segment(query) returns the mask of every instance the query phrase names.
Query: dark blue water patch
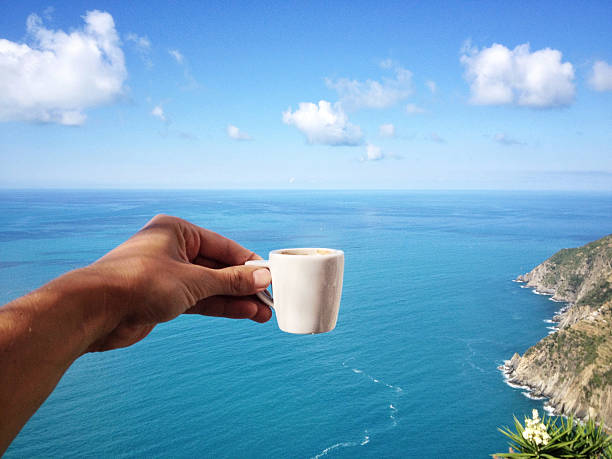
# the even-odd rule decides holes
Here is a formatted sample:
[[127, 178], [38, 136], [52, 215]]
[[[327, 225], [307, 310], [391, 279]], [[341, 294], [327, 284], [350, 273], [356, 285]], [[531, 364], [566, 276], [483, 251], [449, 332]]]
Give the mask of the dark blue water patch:
[[33, 262], [25, 261], [0, 261], [0, 269], [6, 269], [24, 265], [30, 264]]

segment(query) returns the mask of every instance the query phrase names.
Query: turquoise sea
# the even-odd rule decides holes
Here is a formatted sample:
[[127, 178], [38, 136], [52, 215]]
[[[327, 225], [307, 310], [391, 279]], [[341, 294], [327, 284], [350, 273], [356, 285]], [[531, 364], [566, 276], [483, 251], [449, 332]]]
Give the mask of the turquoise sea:
[[149, 337], [131, 348], [84, 356], [73, 365], [54, 392], [14, 441], [5, 457], [356, 457], [481, 458], [508, 448], [497, 428], [543, 405], [506, 385], [497, 367], [516, 351], [521, 353], [548, 333], [545, 321], [561, 306], [511, 281], [562, 248], [582, 245], [612, 232], [612, 194], [520, 192], [275, 191], [0, 191], [0, 303], [8, 302], [67, 270], [89, 264], [136, 231], [158, 212], [176, 215], [225, 235], [265, 256], [269, 250], [286, 247], [313, 246], [344, 249], [346, 260], [343, 295], [337, 329], [324, 335], [296, 336], [279, 332], [274, 319], [263, 325], [247, 321], [188, 316], [157, 327]]

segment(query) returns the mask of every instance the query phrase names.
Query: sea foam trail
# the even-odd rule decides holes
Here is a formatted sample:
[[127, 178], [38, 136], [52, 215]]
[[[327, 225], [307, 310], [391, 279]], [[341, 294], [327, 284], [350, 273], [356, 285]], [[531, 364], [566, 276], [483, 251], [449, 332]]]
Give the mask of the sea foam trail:
[[[356, 368], [351, 368], [351, 371], [356, 374], [360, 374], [362, 375], [371, 381], [376, 384], [380, 384], [399, 393], [403, 392], [403, 389], [399, 386], [392, 385], [372, 376], [360, 369]], [[342, 362], [342, 367], [348, 368], [347, 362], [355, 359], [352, 357]]]
[[[351, 370], [353, 373], [370, 381], [374, 384], [380, 385], [393, 391], [394, 395], [394, 399], [388, 404], [390, 425], [388, 428], [395, 428], [398, 424], [397, 416], [399, 411], [397, 407], [397, 400], [403, 393], [403, 388], [399, 386], [393, 385], [372, 376], [361, 369], [348, 365], [348, 362], [355, 360], [355, 357], [351, 357], [342, 362], [343, 367]], [[333, 450], [342, 448], [364, 446], [370, 442], [370, 433], [371, 429], [365, 429], [363, 439], [360, 441], [351, 441], [339, 442], [324, 449], [320, 453], [312, 458], [317, 459], [326, 455]]]
[[368, 444], [370, 440], [367, 429], [364, 433], [364, 438], [359, 442], [345, 442], [337, 443], [333, 445], [326, 448], [317, 455], [312, 458], [316, 459], [325, 456], [331, 451], [341, 448], [350, 447], [364, 446]]

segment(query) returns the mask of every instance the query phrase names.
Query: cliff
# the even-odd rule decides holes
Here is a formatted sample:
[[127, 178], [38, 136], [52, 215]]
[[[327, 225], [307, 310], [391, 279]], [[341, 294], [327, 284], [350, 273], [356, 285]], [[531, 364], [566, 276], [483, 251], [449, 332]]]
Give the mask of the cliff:
[[578, 248], [561, 250], [528, 273], [518, 277], [519, 281], [541, 293], [551, 294], [553, 299], [568, 303], [553, 320], [558, 323], [558, 330], [527, 350], [522, 357], [516, 354], [503, 367], [511, 383], [529, 387], [534, 395], [549, 398], [548, 405], [560, 414], [597, 418], [605, 424], [609, 430], [612, 426], [612, 234], [599, 240]]

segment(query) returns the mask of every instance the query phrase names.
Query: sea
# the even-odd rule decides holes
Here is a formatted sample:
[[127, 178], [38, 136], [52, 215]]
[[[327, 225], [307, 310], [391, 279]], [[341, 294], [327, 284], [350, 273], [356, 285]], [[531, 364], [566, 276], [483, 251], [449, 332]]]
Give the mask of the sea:
[[326, 247], [345, 251], [344, 283], [338, 323], [331, 333], [304, 336], [282, 333], [273, 319], [265, 324], [191, 315], [157, 326], [150, 336], [130, 348], [86, 355], [78, 359], [10, 446], [5, 457], [73, 457], [382, 458], [487, 458], [491, 453], [509, 451], [505, 437], [497, 430], [538, 409], [542, 415], [545, 401], [528, 399], [525, 389], [509, 387], [498, 367], [516, 352], [521, 353], [549, 333], [547, 320], [562, 306], [512, 281], [562, 248], [580, 246], [612, 232], [612, 193], [461, 191], [316, 191], [18, 190], [4, 190], [0, 192], [0, 305], [20, 296], [67, 271], [87, 265], [129, 237], [157, 213], [172, 214], [225, 235], [265, 257], [270, 250], [291, 247]]

